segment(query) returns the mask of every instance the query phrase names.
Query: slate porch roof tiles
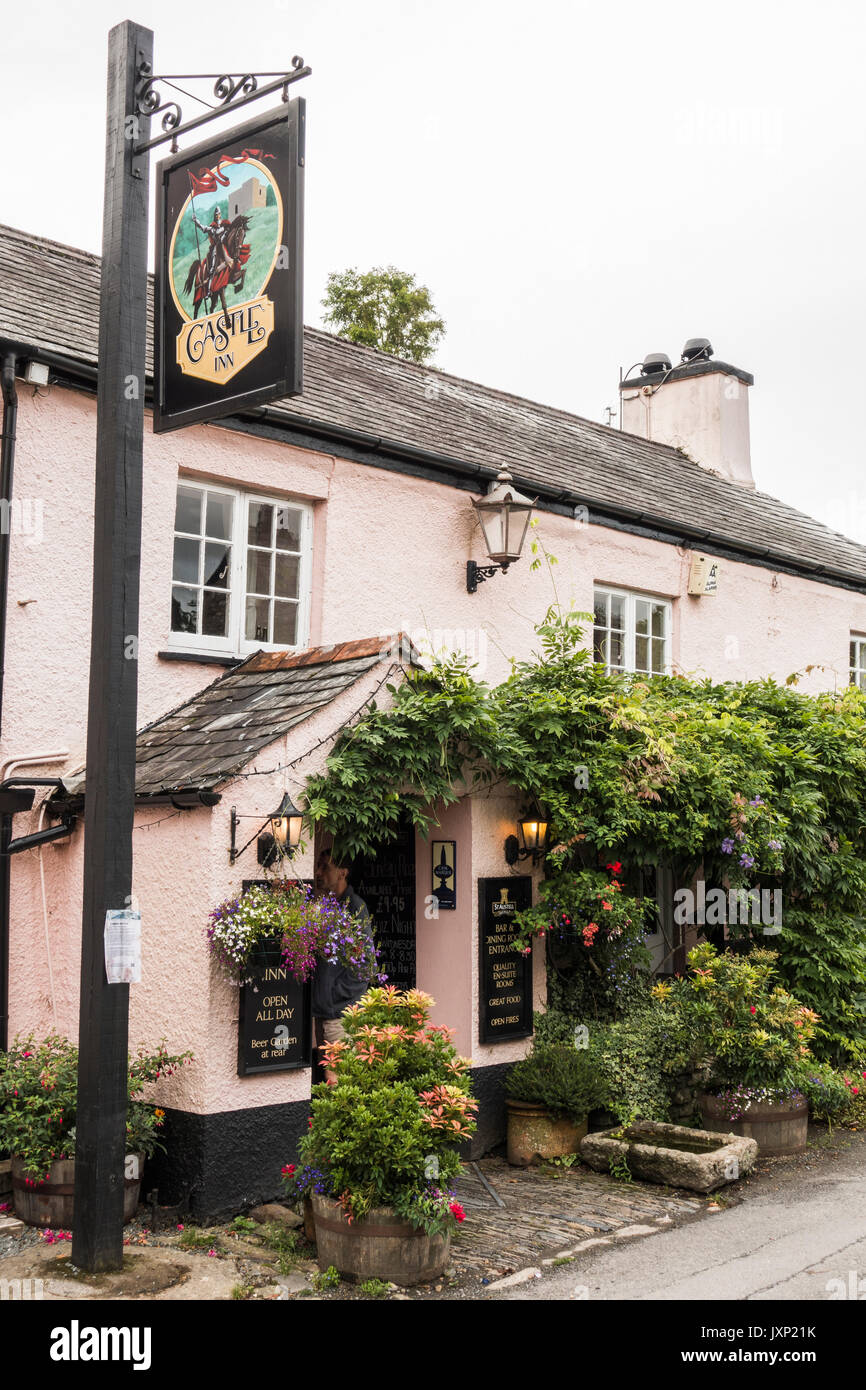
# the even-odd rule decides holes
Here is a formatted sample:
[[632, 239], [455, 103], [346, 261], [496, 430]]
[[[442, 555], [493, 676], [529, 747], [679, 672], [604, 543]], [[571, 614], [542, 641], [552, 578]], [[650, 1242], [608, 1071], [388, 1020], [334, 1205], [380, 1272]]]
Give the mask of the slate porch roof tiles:
[[[327, 437], [328, 428], [362, 432], [377, 441], [380, 452], [420, 449], [452, 461], [490, 471], [509, 466], [519, 486], [549, 488], [569, 503], [586, 503], [592, 520], [623, 516], [629, 524], [688, 538], [710, 550], [726, 542], [773, 568], [776, 561], [866, 590], [866, 547], [765, 493], [746, 489], [700, 467], [679, 451], [544, 405], [431, 369], [306, 328], [303, 396], [269, 406], [266, 415], [309, 435]], [[12, 228], [0, 226], [0, 251], [4, 272], [0, 286], [0, 340], [16, 341], [90, 365], [97, 363], [100, 257]], [[151, 312], [148, 316], [148, 367], [151, 371]]]
[[[241, 771], [262, 749], [330, 703], [373, 668], [380, 664], [383, 677], [398, 664], [398, 652], [406, 664], [419, 665], [418, 653], [402, 633], [397, 637], [376, 637], [299, 652], [258, 652], [173, 710], [142, 729], [137, 736], [136, 796], [145, 797], [187, 790], [212, 791]], [[83, 768], [63, 778], [67, 795], [78, 797], [86, 791]]]

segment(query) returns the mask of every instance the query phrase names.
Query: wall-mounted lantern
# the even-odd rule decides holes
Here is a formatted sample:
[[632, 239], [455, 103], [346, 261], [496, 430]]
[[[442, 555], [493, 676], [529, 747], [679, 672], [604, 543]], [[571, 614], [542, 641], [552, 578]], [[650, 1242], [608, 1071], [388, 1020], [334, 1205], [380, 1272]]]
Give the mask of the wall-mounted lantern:
[[480, 582], [500, 571], [504, 572], [520, 557], [530, 518], [535, 502], [517, 491], [513, 484], [510, 472], [503, 468], [487, 495], [471, 501], [480, 523], [486, 549], [492, 564], [483, 567], [471, 560], [467, 562], [467, 592], [475, 593]]
[[300, 843], [303, 816], [301, 811], [294, 805], [288, 792], [285, 792], [279, 806], [268, 818], [270, 830], [262, 834], [257, 833], [239, 850], [236, 846], [236, 832], [240, 819], [258, 819], [258, 817], [239, 816], [235, 807], [231, 808], [231, 832], [230, 863], [234, 864], [237, 859], [257, 836], [257, 861], [266, 868], [283, 858], [291, 858]]
[[291, 858], [300, 842], [302, 825], [302, 814], [294, 805], [287, 791], [277, 810], [270, 818], [270, 832], [259, 836], [257, 850], [258, 862], [267, 868], [282, 858]]
[[522, 816], [519, 821], [520, 839], [514, 835], [508, 836], [505, 841], [504, 850], [506, 861], [510, 866], [523, 859], [531, 858], [533, 865], [537, 864], [546, 852], [549, 832], [549, 821], [536, 809]]

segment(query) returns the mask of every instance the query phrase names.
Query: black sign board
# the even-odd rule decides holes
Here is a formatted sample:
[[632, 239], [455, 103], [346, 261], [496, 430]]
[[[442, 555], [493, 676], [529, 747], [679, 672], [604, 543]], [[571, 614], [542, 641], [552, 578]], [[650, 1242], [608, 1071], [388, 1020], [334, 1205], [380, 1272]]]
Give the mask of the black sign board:
[[438, 910], [456, 910], [457, 904], [456, 859], [456, 840], [443, 841], [435, 840], [432, 843], [432, 894], [435, 898]]
[[515, 934], [513, 920], [518, 912], [529, 907], [532, 900], [532, 879], [527, 876], [511, 876], [503, 878], [479, 878], [479, 946], [480, 954], [479, 977], [479, 1034], [481, 1043], [493, 1043], [532, 1036], [532, 955], [525, 955], [513, 946]]
[[[261, 962], [252, 967], [252, 982], [239, 990], [238, 1075], [242, 1076], [311, 1066], [312, 1050], [311, 982], [301, 983], [281, 964], [279, 940], [264, 945], [260, 953]], [[252, 887], [275, 887], [272, 880], [243, 880], [243, 892]]]
[[303, 985], [280, 963], [279, 952], [275, 949], [273, 963], [252, 967], [253, 982], [241, 987], [238, 1038], [238, 1074], [244, 1076], [271, 1071], [301, 1068], [311, 1066], [311, 1018], [310, 1009], [311, 991], [309, 983]]
[[381, 846], [374, 856], [356, 861], [351, 868], [350, 881], [355, 891], [366, 904], [371, 916], [374, 939], [379, 952], [379, 970], [388, 977], [388, 982], [403, 990], [414, 988], [416, 981], [415, 886], [415, 832], [411, 823], [403, 821], [396, 839]]
[[157, 248], [154, 311], [154, 432], [162, 432], [231, 414], [302, 391], [303, 335], [302, 302], [303, 246], [303, 198], [305, 101], [300, 99], [158, 165]]

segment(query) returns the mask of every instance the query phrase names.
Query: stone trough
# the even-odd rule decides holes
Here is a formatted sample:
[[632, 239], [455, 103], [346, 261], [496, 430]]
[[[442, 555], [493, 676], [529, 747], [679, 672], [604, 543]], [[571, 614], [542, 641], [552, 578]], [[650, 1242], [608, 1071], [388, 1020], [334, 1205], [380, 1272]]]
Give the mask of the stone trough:
[[631, 1175], [642, 1180], [707, 1193], [738, 1179], [750, 1171], [757, 1157], [758, 1145], [753, 1139], [675, 1125], [648, 1121], [637, 1121], [630, 1125], [587, 1135], [580, 1143], [580, 1156], [592, 1169], [608, 1172], [612, 1162], [626, 1161]]

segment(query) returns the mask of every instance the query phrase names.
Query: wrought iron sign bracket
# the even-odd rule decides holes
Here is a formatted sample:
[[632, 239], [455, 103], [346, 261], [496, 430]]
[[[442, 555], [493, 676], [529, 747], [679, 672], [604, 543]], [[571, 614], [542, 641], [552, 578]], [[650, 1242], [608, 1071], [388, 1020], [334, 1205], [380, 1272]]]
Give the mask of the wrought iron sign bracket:
[[[160, 115], [163, 134], [137, 144], [132, 148], [136, 157], [170, 140], [172, 153], [176, 153], [178, 137], [281, 89], [283, 101], [288, 102], [288, 90], [290, 85], [311, 74], [312, 69], [297, 55], [292, 60], [292, 69], [288, 72], [233, 75], [229, 74], [153, 75], [149, 63], [141, 62], [137, 69], [135, 117], [140, 118], [153, 118]], [[208, 108], [207, 112], [184, 122], [181, 105], [156, 88], [160, 83]], [[181, 82], [213, 82], [213, 95], [216, 99], [216, 105], [177, 86]]]

